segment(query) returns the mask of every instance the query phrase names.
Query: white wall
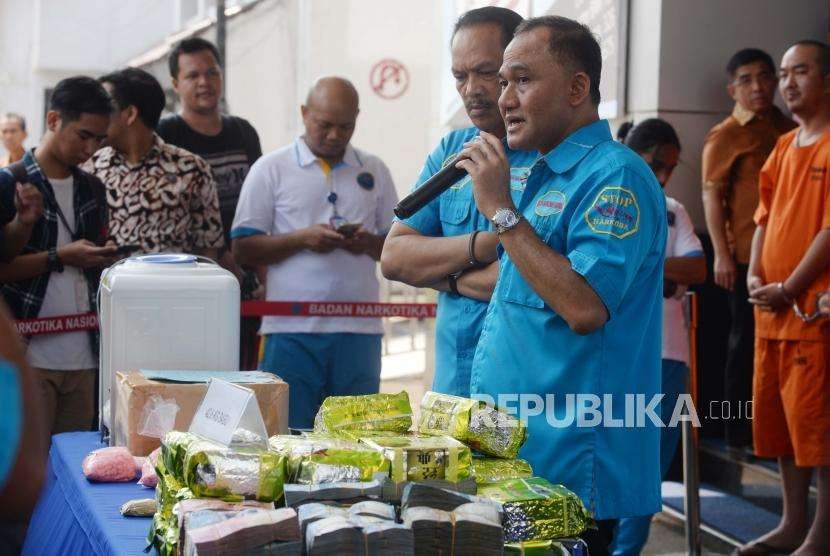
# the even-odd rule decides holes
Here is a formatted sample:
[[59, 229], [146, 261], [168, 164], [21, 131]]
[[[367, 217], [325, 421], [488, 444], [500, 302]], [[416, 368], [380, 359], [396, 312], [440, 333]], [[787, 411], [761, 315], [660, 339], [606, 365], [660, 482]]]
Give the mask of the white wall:
[[[301, 72], [297, 82], [299, 100], [303, 100], [307, 89], [318, 76], [341, 75], [351, 80], [359, 91], [361, 109], [353, 144], [381, 157], [389, 167], [401, 196], [409, 191], [438, 135], [433, 130], [439, 127], [440, 69], [442, 16], [440, 2], [414, 2], [407, 0], [340, 0], [336, 2], [315, 0], [302, 0], [300, 30], [306, 33], [304, 43], [300, 45]], [[408, 69], [409, 89], [399, 98], [392, 100], [383, 99], [371, 90], [370, 73], [376, 62], [388, 58], [399, 61]]]
[[1, 0], [0, 5], [0, 112], [11, 111], [21, 113], [27, 120], [29, 135], [27, 146], [34, 146], [43, 133], [44, 92], [63, 78], [80, 74], [98, 75], [121, 66], [126, 60], [173, 31], [176, 23], [176, 2], [169, 0]]
[[299, 109], [295, 83], [299, 60], [297, 56], [298, 3], [294, 1], [278, 0], [266, 0], [249, 12], [228, 20], [226, 54], [226, 97], [229, 111], [252, 122], [259, 134], [264, 153], [276, 149], [294, 138], [297, 132], [297, 122], [296, 113]]

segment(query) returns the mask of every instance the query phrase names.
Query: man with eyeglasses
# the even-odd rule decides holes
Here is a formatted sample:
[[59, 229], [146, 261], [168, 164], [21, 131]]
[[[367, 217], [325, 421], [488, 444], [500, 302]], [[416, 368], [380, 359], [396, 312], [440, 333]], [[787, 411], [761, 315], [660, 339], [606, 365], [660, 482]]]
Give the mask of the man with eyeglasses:
[[[243, 186], [231, 232], [233, 254], [240, 265], [268, 266], [266, 298], [270, 301], [337, 302], [378, 302], [379, 294], [376, 267], [398, 198], [389, 170], [379, 158], [349, 145], [359, 111], [357, 91], [348, 80], [327, 76], [314, 83], [301, 109], [305, 133], [292, 143], [261, 158], [250, 170]], [[379, 390], [382, 324], [379, 318], [330, 316], [264, 316], [260, 333], [266, 337], [259, 368], [277, 373], [290, 385], [289, 427], [310, 428], [319, 405], [326, 396], [375, 393]]]
[[[794, 128], [795, 124], [773, 104], [777, 82], [775, 65], [768, 53], [758, 49], [743, 49], [733, 55], [726, 68], [729, 79], [727, 91], [735, 102], [733, 113], [713, 128], [705, 140], [702, 156], [703, 199], [707, 226], [714, 249], [714, 283], [728, 291], [731, 320], [724, 376], [724, 397], [735, 407], [751, 399], [753, 359], [753, 315], [746, 288], [746, 279], [753, 234], [755, 230], [753, 215], [758, 202], [758, 178], [760, 170], [780, 135]], [[729, 449], [742, 457], [752, 446], [751, 427], [748, 419], [724, 420], [726, 441]]]

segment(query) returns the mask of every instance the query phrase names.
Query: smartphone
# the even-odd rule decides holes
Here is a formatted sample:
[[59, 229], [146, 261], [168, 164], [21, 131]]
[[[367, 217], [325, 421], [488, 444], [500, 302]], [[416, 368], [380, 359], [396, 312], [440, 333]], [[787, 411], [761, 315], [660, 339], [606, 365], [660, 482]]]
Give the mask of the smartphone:
[[349, 238], [353, 236], [362, 225], [358, 223], [344, 223], [337, 228], [336, 231], [347, 238]]
[[141, 245], [135, 244], [131, 244], [127, 245], [120, 245], [115, 247], [115, 253], [118, 255], [128, 255], [132, 253], [141, 249]]

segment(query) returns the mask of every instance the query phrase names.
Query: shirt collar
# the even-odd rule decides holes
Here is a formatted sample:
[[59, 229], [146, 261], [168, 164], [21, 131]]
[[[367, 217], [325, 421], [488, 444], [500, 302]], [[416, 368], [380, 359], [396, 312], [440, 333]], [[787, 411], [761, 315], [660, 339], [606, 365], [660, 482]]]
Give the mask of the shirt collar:
[[559, 145], [542, 157], [552, 171], [559, 174], [565, 173], [578, 163], [598, 144], [612, 139], [609, 125], [607, 120], [599, 120], [580, 128], [564, 139]]
[[[310, 149], [302, 136], [295, 139], [295, 152], [297, 160], [299, 166], [304, 168], [317, 163], [317, 158]], [[363, 167], [362, 161], [354, 148], [349, 144], [347, 146], [341, 163], [354, 167]]]
[[744, 126], [756, 117], [756, 113], [743, 107], [741, 104], [736, 102], [732, 112], [732, 117], [737, 121], [740, 126]]
[[142, 158], [138, 165], [132, 166], [128, 163], [125, 156], [119, 151], [112, 146], [108, 146], [98, 151], [97, 156], [102, 156], [102, 162], [110, 167], [115, 166], [122, 166], [134, 170], [143, 165], [145, 161], [155, 156], [160, 156], [163, 152], [165, 143], [158, 134], [153, 133], [153, 141], [149, 149]]

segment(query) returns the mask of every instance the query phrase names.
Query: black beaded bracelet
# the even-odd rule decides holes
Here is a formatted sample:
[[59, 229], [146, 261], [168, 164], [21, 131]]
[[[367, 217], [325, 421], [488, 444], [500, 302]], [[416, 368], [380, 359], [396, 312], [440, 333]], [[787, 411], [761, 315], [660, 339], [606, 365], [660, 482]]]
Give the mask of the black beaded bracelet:
[[480, 232], [480, 230], [474, 230], [470, 235], [470, 239], [468, 245], [468, 252], [469, 262], [471, 267], [479, 267], [484, 265], [484, 263], [478, 260], [475, 255], [475, 241], [477, 236]]

